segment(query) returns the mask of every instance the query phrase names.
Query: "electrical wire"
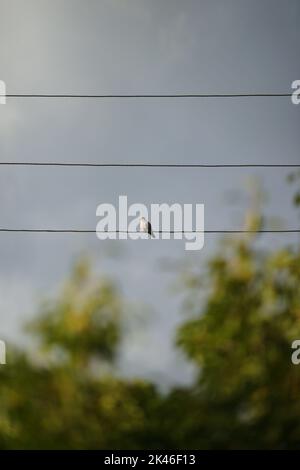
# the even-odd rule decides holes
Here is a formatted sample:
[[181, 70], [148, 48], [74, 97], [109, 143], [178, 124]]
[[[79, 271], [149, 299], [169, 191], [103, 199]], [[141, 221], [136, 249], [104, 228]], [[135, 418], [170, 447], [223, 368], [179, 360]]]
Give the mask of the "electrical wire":
[[[112, 233], [116, 234], [121, 233], [131, 234], [138, 233], [144, 233], [137, 231], [128, 231], [116, 230], [112, 231], [106, 230], [101, 231], [97, 230], [87, 229], [49, 229], [45, 228], [37, 229], [31, 228], [33, 229], [17, 228], [16, 229], [10, 228], [0, 228], [0, 232], [31, 233]], [[288, 233], [300, 233], [300, 229], [283, 229], [281, 230], [208, 230], [198, 231], [194, 230], [188, 231], [157, 231], [153, 230], [153, 234], [164, 234], [162, 233], [172, 234], [181, 233], [179, 234], [191, 233], [220, 234], [259, 234], [257, 233], [265, 234]]]
[[163, 163], [104, 163], [64, 162], [0, 162], [0, 166], [25, 166], [48, 167], [89, 167], [116, 168], [120, 167], [135, 168], [201, 168], [205, 169], [214, 168], [300, 168], [300, 164], [281, 164], [283, 163], [275, 164], [254, 163], [236, 164], [197, 164]]
[[140, 99], [155, 98], [159, 99], [164, 98], [242, 98], [265, 97], [290, 97], [294, 94], [292, 92], [286, 93], [267, 93], [245, 92], [243, 93], [188, 93], [150, 94], [84, 94], [62, 93], [44, 93], [6, 94], [6, 98], [79, 98], [83, 99], [87, 98], [92, 99]]

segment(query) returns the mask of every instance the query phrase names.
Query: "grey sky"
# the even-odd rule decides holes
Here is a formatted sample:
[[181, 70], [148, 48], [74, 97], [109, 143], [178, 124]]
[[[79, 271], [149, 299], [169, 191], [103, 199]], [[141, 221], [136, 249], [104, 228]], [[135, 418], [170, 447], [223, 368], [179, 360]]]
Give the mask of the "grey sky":
[[[292, 81], [300, 78], [299, 46], [300, 40], [300, 0], [210, 0], [204, 1], [150, 0], [0, 0], [0, 78], [7, 83], [7, 93], [68, 93], [289, 92]], [[43, 161], [217, 163], [300, 163], [300, 106], [294, 106], [288, 98], [255, 98], [246, 100], [103, 100], [37, 100], [7, 99], [7, 106], [0, 106], [0, 159], [8, 161]], [[180, 315], [180, 300], [169, 289], [174, 276], [160, 269], [161, 258], [188, 259], [196, 255], [184, 251], [184, 243], [180, 241], [150, 241], [145, 251], [145, 241], [102, 243], [92, 235], [24, 235], [2, 234], [0, 238], [0, 336], [22, 339], [21, 324], [35, 311], [39, 298], [51, 296], [68, 274], [72, 261], [82, 252], [89, 253], [97, 269], [104, 269], [117, 279], [127, 297], [135, 302], [148, 305], [151, 312], [147, 331], [136, 332], [123, 352], [122, 369], [131, 374], [142, 373], [166, 382], [187, 380], [191, 370], [171, 349], [174, 326], [185, 317]], [[178, 202], [205, 204], [206, 228], [238, 228], [241, 221], [242, 208], [246, 206], [245, 183], [251, 175], [261, 177], [268, 196], [266, 212], [284, 219], [286, 227], [296, 227], [298, 220], [290, 205], [292, 193], [285, 180], [286, 172], [281, 170], [233, 170], [6, 168], [0, 168], [0, 225], [8, 227], [64, 227], [95, 228], [95, 207], [102, 202], [115, 203], [121, 194], [128, 195], [129, 203]], [[203, 264], [215, 247], [218, 236], [208, 236], [198, 259]], [[267, 236], [262, 243], [277, 245], [295, 241], [296, 236]], [[233, 190], [240, 190], [239, 204], [229, 205], [224, 195]], [[124, 251], [122, 258], [110, 259], [105, 252], [120, 248]]]

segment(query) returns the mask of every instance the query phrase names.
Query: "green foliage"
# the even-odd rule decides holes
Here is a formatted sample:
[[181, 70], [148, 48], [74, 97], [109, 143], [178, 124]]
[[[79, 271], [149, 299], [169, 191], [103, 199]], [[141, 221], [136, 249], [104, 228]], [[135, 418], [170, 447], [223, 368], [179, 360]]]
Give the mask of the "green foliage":
[[[183, 325], [178, 332], [178, 344], [198, 367], [199, 372], [194, 391], [198, 398], [198, 413], [203, 412], [202, 427], [207, 426], [205, 431], [209, 438], [209, 447], [231, 448], [236, 447], [281, 448], [298, 447], [300, 442], [300, 369], [291, 364], [291, 342], [300, 337], [300, 253], [287, 249], [271, 254], [265, 255], [255, 250], [251, 241], [243, 240], [225, 246], [223, 251], [211, 261], [207, 275], [210, 281], [210, 292], [203, 310], [194, 318]], [[189, 432], [195, 437], [199, 423], [194, 421]], [[191, 291], [190, 296], [196, 295]]]
[[298, 191], [294, 196], [294, 203], [296, 206], [300, 206], [300, 191]]
[[[288, 175], [288, 179], [289, 183], [298, 183], [299, 186], [300, 178], [300, 171], [296, 171]], [[295, 194], [293, 200], [294, 205], [299, 208], [300, 204], [300, 190], [298, 189]]]
[[[290, 248], [264, 252], [256, 248], [255, 235], [222, 244], [218, 253], [210, 261], [205, 274], [200, 275], [197, 270], [187, 268], [184, 274], [186, 298], [185, 306], [191, 317], [177, 330], [177, 345], [194, 364], [197, 372], [194, 384], [188, 387], [172, 389], [167, 395], [160, 394], [154, 385], [144, 380], [128, 380], [117, 376], [117, 360], [124, 327], [124, 300], [115, 285], [109, 279], [94, 277], [85, 261], [77, 264], [69, 280], [56, 300], [42, 305], [40, 313], [28, 329], [36, 343], [35, 355], [9, 347], [9, 365], [0, 368], [0, 449], [7, 449], [159, 449], [300, 448], [300, 368], [291, 363], [291, 343], [300, 336], [300, 250]], [[247, 220], [247, 226], [259, 228], [262, 222], [253, 210]]]
[[56, 302], [45, 304], [39, 317], [28, 329], [39, 338], [43, 349], [49, 353], [51, 352], [71, 363], [75, 368], [82, 365], [87, 366], [92, 359], [113, 360], [116, 355], [116, 349], [120, 341], [121, 329], [120, 320], [121, 322], [122, 303], [115, 286], [110, 282], [104, 279], [94, 279], [86, 262], [82, 261], [76, 265], [70, 281], [66, 285], [60, 297]]
[[159, 397], [154, 387], [142, 381], [126, 381], [114, 377], [112, 366], [116, 358], [117, 350], [121, 335], [123, 302], [112, 283], [104, 279], [94, 279], [86, 263], [81, 263], [76, 266], [71, 278], [56, 302], [43, 306], [41, 313], [28, 329], [39, 339], [39, 347], [34, 356], [34, 360], [19, 352], [10, 355], [9, 365], [0, 369], [1, 386], [0, 391], [0, 449], [29, 448], [42, 449], [53, 448], [57, 449], [136, 448], [151, 447], [151, 432], [149, 416], [154, 417], [159, 407]]

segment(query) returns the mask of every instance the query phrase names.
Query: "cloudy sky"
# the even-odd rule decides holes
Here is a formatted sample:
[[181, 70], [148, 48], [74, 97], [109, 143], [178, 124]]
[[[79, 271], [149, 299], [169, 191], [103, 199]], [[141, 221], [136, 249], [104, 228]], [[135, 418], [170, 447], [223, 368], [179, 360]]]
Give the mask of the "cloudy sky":
[[[300, 78], [299, 46], [300, 42], [300, 0], [184, 0], [4, 0], [0, 0], [0, 80], [5, 80], [8, 94], [37, 93], [116, 94], [163, 93], [291, 92], [291, 82]], [[21, 99], [12, 97], [0, 110], [0, 161], [200, 163], [300, 163], [300, 108], [292, 104], [289, 98], [146, 100]], [[74, 260], [83, 252], [90, 256], [96, 269], [103, 269], [116, 279], [127, 298], [136, 303], [148, 317], [148, 326], [133, 332], [122, 354], [121, 368], [127, 374], [144, 374], [158, 381], [183, 382], [191, 378], [191, 368], [172, 349], [174, 329], [183, 318], [180, 297], [171, 289], [176, 275], [161, 269], [162, 260], [195, 260], [195, 253], [185, 252], [183, 241], [129, 241], [101, 242], [93, 235], [1, 234], [0, 239], [0, 337], [23, 340], [22, 325], [36, 311], [39, 300], [53, 295], [66, 277]], [[286, 183], [286, 172], [281, 169], [226, 170], [158, 169], [44, 168], [0, 167], [0, 227], [21, 227], [92, 228], [96, 226], [95, 209], [100, 202], [117, 203], [118, 195], [127, 195], [130, 203], [204, 203], [206, 229], [241, 228], [243, 210], [248, 202], [246, 187], [250, 178], [260, 178], [267, 196], [264, 210], [267, 215], [281, 218], [283, 227], [296, 227], [298, 222], [290, 203], [293, 191]], [[204, 249], [197, 255], [200, 267], [213, 252], [221, 236], [211, 235], [206, 237]], [[261, 243], [276, 246], [297, 240], [293, 235], [267, 235]]]

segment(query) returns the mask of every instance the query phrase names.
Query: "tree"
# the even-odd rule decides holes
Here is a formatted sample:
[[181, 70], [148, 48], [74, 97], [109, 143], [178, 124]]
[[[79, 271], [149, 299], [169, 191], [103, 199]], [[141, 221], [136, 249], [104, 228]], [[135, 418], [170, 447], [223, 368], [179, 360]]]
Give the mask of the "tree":
[[[300, 251], [298, 245], [275, 250], [258, 248], [259, 233], [224, 241], [202, 274], [194, 269], [188, 270], [184, 287], [187, 300], [185, 307], [191, 317], [178, 328], [177, 345], [195, 365], [197, 380], [190, 386], [173, 388], [167, 395], [160, 394], [150, 381], [121, 379], [116, 372], [119, 346], [124, 330], [124, 300], [116, 286], [105, 277], [95, 277], [85, 262], [77, 264], [64, 288], [55, 300], [42, 305], [38, 317], [27, 327], [37, 345], [33, 355], [9, 346], [9, 366], [0, 367], [0, 449], [32, 448], [37, 449], [189, 449], [276, 448], [281, 449], [300, 448], [300, 367], [291, 362], [293, 340], [300, 339]], [[253, 209], [247, 219], [247, 227], [257, 231], [265, 221]]]
[[115, 376], [113, 365], [116, 360], [122, 329], [123, 300], [114, 285], [106, 279], [93, 277], [87, 264], [81, 262], [75, 268], [69, 281], [56, 301], [45, 304], [36, 320], [28, 328], [38, 340], [39, 347], [31, 357], [22, 352], [15, 351], [14, 356], [10, 356], [10, 366], [1, 369], [1, 379], [0, 398], [1, 405], [0, 420], [0, 448], [64, 449], [123, 448], [143, 448], [157, 445], [151, 426], [150, 417], [155, 416], [159, 407], [159, 396], [154, 386], [142, 380], [134, 381], [120, 379]]
[[300, 252], [297, 247], [288, 247], [274, 252], [257, 250], [255, 243], [257, 236], [224, 243], [220, 252], [210, 261], [207, 272], [203, 276], [191, 273], [189, 279], [188, 295], [189, 301], [197, 305], [200, 287], [208, 284], [208, 294], [202, 308], [198, 307], [197, 313], [180, 327], [177, 337], [177, 343], [198, 368], [197, 380], [192, 390], [186, 391], [188, 407], [192, 396], [195, 418], [186, 415], [183, 421], [184, 432], [181, 441], [197, 447], [222, 448], [300, 448], [300, 368], [291, 363], [292, 341], [300, 338]]

